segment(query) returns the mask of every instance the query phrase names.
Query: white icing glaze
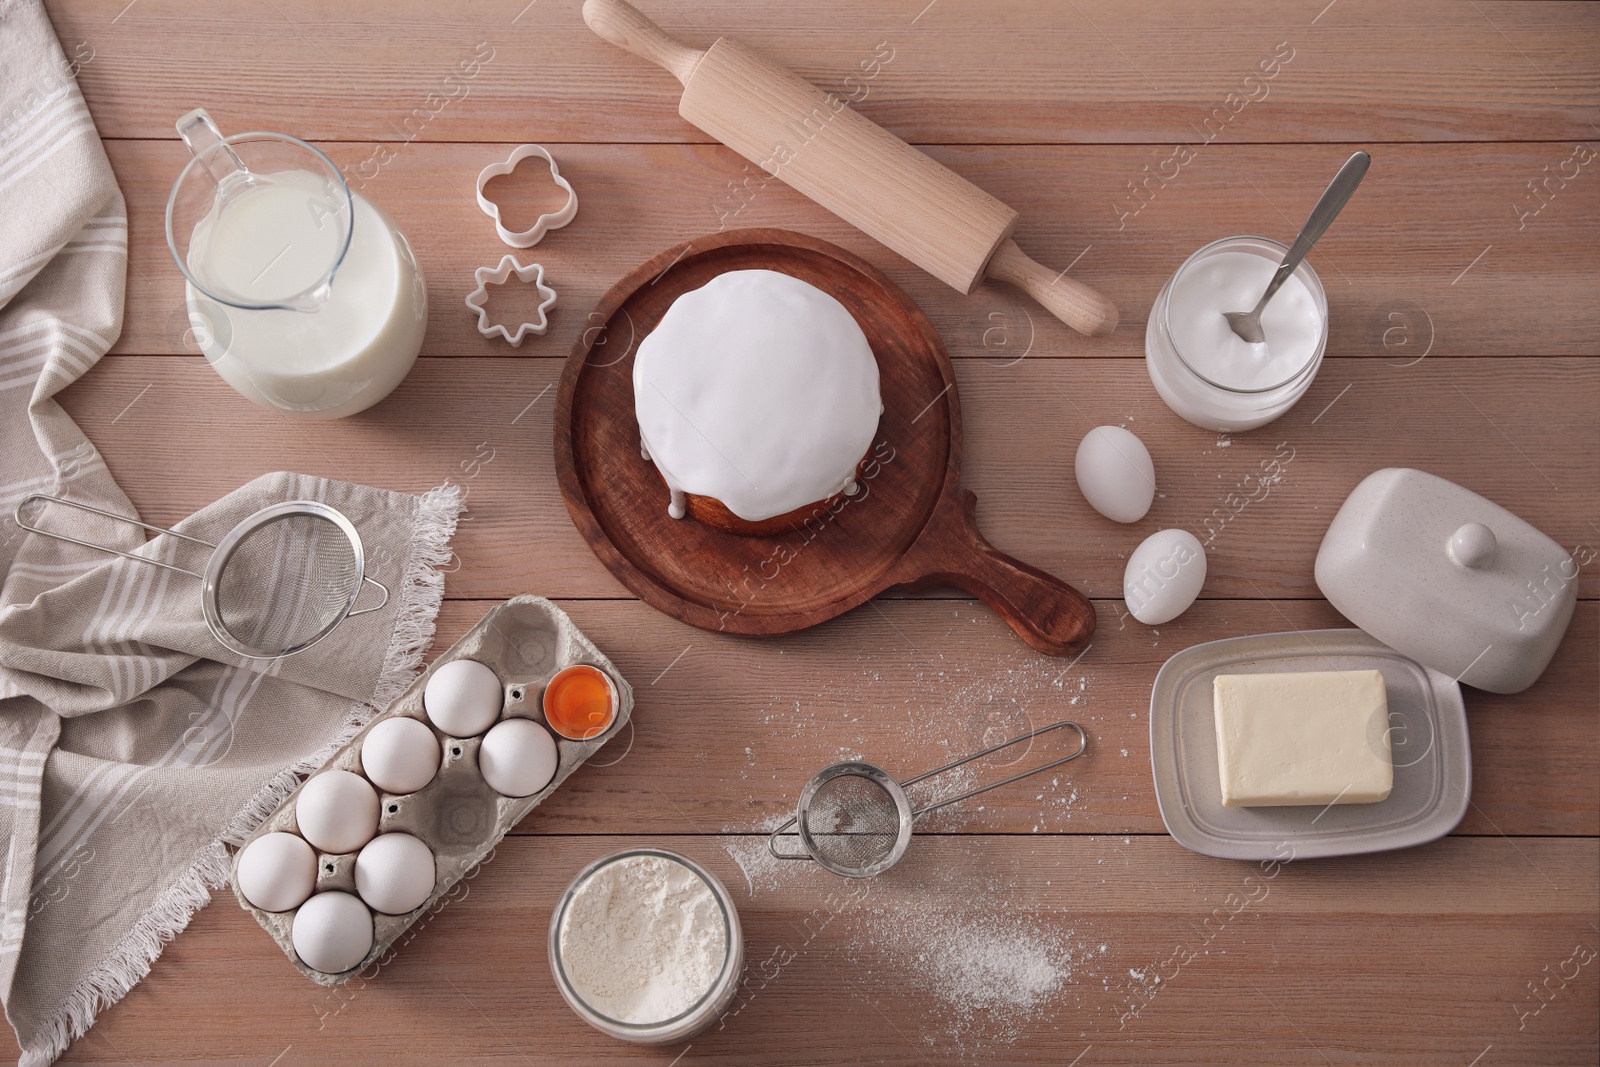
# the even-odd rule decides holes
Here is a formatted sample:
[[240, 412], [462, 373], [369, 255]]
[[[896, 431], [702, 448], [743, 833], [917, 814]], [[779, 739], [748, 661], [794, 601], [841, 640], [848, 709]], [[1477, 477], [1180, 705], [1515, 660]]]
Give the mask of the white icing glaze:
[[632, 373], [643, 456], [653, 461], [671, 490], [670, 516], [683, 518], [685, 493], [715, 498], [747, 522], [766, 519], [855, 488], [854, 469], [870, 447], [882, 409], [877, 363], [864, 334], [849, 311], [836, 299], [806, 282], [772, 270], [725, 272], [701, 288], [679, 297], [639, 348]]

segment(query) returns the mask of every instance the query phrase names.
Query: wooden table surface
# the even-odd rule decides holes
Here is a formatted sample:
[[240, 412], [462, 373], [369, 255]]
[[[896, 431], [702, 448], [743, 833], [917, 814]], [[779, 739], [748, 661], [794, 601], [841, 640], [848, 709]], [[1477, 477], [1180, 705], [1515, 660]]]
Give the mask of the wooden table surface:
[[[644, 11], [698, 48], [726, 31], [829, 88], [866, 87], [858, 108], [1020, 210], [1019, 244], [1036, 258], [1101, 287], [1123, 310], [1110, 339], [1080, 339], [1008, 289], [955, 294], [680, 121], [674, 80], [592, 36], [572, 0], [492, 2], [60, 0], [49, 5], [129, 204], [131, 257], [122, 340], [64, 399], [147, 521], [173, 521], [263, 471], [290, 469], [414, 492], [452, 480], [470, 493], [437, 637], [443, 649], [495, 601], [530, 591], [558, 600], [637, 687], [636, 728], [519, 826], [476, 877], [382, 970], [335, 992], [310, 985], [226, 895], [205, 911], [63, 1063], [511, 1063], [1594, 1064], [1600, 1039], [1600, 579], [1586, 565], [1571, 631], [1541, 682], [1516, 698], [1467, 691], [1474, 765], [1471, 807], [1453, 835], [1411, 851], [1274, 868], [1196, 856], [1166, 836], [1153, 796], [1146, 711], [1154, 672], [1176, 650], [1221, 637], [1344, 624], [1316, 591], [1311, 562], [1330, 516], [1360, 478], [1382, 466], [1418, 466], [1490, 496], [1590, 560], [1600, 534], [1600, 8], [1563, 3], [1218, 2], [828, 0], [802, 5], [715, 0], [642, 0]], [[628, 598], [569, 523], [551, 467], [553, 384], [599, 293], [654, 252], [704, 232], [741, 225], [797, 228], [866, 256], [920, 302], [955, 357], [967, 439], [964, 474], [993, 543], [1074, 583], [1096, 600], [1100, 635], [1077, 661], [1035, 655], [977, 603], [950, 593], [883, 597], [817, 630], [771, 640], [720, 636], [689, 628]], [[333, 423], [294, 422], [241, 400], [184, 344], [181, 281], [163, 241], [163, 199], [185, 156], [172, 122], [201, 105], [227, 130], [280, 129], [318, 142], [411, 237], [432, 296], [424, 358], [394, 395], [365, 414]], [[1241, 231], [1289, 239], [1338, 164], [1357, 146], [1374, 156], [1366, 185], [1310, 258], [1330, 293], [1329, 358], [1303, 401], [1277, 424], [1229, 439], [1191, 427], [1162, 406], [1142, 366], [1145, 316], [1163, 280], [1201, 243]], [[633, 1049], [591, 1032], [558, 999], [544, 944], [552, 902], [582, 863], [645, 841], [683, 850], [734, 887], [751, 967], [736, 1014], [689, 1045]], [[761, 829], [790, 807], [807, 773], [847, 753], [905, 772], [1068, 711], [1091, 731], [1091, 754], [1048, 782], [1005, 790], [929, 823], [900, 867], [864, 886], [761, 860]], [[462, 304], [473, 270], [505, 252], [471, 197], [477, 171], [528, 141], [548, 145], [582, 198], [578, 219], [533, 250], [560, 296], [549, 335], [515, 349], [480, 337]], [[1118, 596], [1127, 552], [1164, 526], [1212, 535], [1204, 598], [1181, 620], [1151, 630], [1131, 620]], [[1130, 425], [1152, 450], [1162, 492], [1146, 520], [1123, 528], [1089, 510], [1071, 478], [1077, 439], [1101, 422]], [[1251, 478], [1284, 454], [1293, 458], [1264, 499]]]

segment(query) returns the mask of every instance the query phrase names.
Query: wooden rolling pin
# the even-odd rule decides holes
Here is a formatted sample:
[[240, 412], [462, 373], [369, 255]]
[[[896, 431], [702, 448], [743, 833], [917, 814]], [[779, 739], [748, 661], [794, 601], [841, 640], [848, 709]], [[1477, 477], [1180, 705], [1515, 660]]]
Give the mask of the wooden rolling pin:
[[802, 78], [725, 36], [703, 52], [678, 42], [624, 0], [584, 0], [584, 20], [602, 38], [671, 72], [684, 85], [679, 115], [730, 148], [961, 292], [970, 294], [986, 276], [1015, 285], [1070, 327], [1089, 335], [1109, 334], [1119, 321], [1116, 306], [1094, 289], [1034, 262], [1011, 239], [1019, 213], [846, 106], [841, 96], [826, 94]]

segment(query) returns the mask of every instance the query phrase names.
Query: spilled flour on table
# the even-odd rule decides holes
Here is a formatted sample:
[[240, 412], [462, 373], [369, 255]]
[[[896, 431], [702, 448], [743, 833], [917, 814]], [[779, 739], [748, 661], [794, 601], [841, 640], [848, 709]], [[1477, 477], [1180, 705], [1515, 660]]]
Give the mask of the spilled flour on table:
[[[951, 832], [1024, 829], [1039, 834], [1069, 830], [1077, 816], [1094, 819], [1094, 789], [1077, 781], [1079, 765], [1067, 765], [918, 819], [907, 860], [892, 873], [860, 883], [836, 878], [809, 862], [780, 860], [770, 855], [766, 834], [794, 815], [793, 806], [808, 777], [833, 760], [864, 759], [903, 779], [1049, 723], [1073, 717], [1094, 734], [1103, 717], [1091, 710], [1090, 676], [1076, 665], [1020, 651], [967, 667], [922, 654], [891, 667], [879, 657], [859, 657], [861, 678], [835, 681], [821, 675], [815, 696], [753, 708], [755, 728], [738, 773], [749, 786], [748, 809], [725, 824], [723, 846], [739, 867], [755, 907], [781, 911], [787, 919], [767, 953], [753, 943], [750, 950], [757, 964], [761, 996], [800, 997], [804, 981], [785, 977], [791, 968], [848, 985], [870, 1027], [883, 1015], [906, 1027], [904, 1034], [931, 1063], [993, 1059], [997, 1050], [1077, 1019], [1078, 981], [1099, 983], [1095, 945], [1082, 942], [1067, 912], [1009, 902], [1038, 899], [1022, 889], [1034, 881], [1009, 861], [989, 862], [978, 836], [970, 841], [937, 838]], [[1007, 777], [1071, 749], [1074, 737], [1066, 730], [966, 766], [910, 790], [913, 806]], [[977, 609], [957, 608], [957, 622], [991, 626], [993, 620]], [[798, 840], [785, 838], [781, 847], [798, 848]]]
[[1053, 1011], [1073, 977], [1075, 956], [1083, 948], [1073, 943], [1073, 932], [1047, 911], [958, 904], [945, 910], [869, 907], [854, 921], [846, 946], [852, 965], [873, 980], [873, 1000], [897, 999], [895, 990], [919, 991], [931, 999], [931, 1010], [920, 1031], [925, 1045], [951, 1047], [965, 1059], [993, 1046], [1014, 1044]]
[[[766, 836], [739, 836], [724, 839], [723, 848], [743, 872], [748, 892], [752, 896], [765, 891], [775, 890], [781, 885], [785, 874], [799, 874], [794, 868], [804, 861], [782, 861], [771, 854]], [[785, 821], [786, 815], [770, 817], [761, 828], [763, 833], [769, 833]]]
[[944, 1061], [981, 1059], [983, 1051], [1014, 1044], [1062, 1012], [1079, 963], [1096, 955], [1095, 946], [1082, 940], [1063, 912], [1007, 903], [1019, 890], [1018, 874], [1005, 863], [912, 863], [923, 868], [912, 880], [892, 875], [858, 882], [835, 878], [811, 864], [778, 860], [769, 853], [765, 837], [751, 835], [725, 839], [724, 848], [739, 866], [752, 897], [798, 893], [802, 911], [808, 901], [816, 907], [778, 945], [806, 956], [820, 953], [829, 972], [846, 974], [853, 991], [885, 1014], [904, 1019], [909, 1009], [917, 1023], [905, 1034]]

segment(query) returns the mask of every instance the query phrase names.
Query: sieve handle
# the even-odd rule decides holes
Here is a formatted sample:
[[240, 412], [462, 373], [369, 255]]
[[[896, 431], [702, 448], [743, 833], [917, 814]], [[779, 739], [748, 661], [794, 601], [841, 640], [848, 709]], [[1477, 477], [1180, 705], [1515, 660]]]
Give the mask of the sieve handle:
[[769, 852], [777, 859], [786, 860], [807, 860], [812, 858], [807, 852], [789, 853], [780, 851], [777, 846], [777, 839], [791, 827], [796, 827], [798, 816], [792, 816], [769, 834], [768, 843]]
[[[346, 617], [354, 617], [370, 613], [381, 609], [388, 603], [390, 596], [390, 591], [387, 586], [373, 578], [363, 575], [363, 584], [370, 584], [378, 588], [382, 594], [382, 599], [376, 604], [361, 608], [355, 608], [352, 604], [352, 609], [346, 613]], [[359, 599], [359, 592], [356, 598]]]
[[922, 807], [911, 812], [913, 818], [930, 811], [945, 807], [999, 787], [1018, 781], [1074, 760], [1086, 751], [1087, 737], [1081, 726], [1072, 721], [1062, 721], [1032, 730], [1019, 736], [967, 756], [901, 783], [902, 787], [907, 787], [1047, 732], [1069, 727], [1079, 735], [1079, 746], [1071, 754], [998, 781]]
[[131, 517], [111, 512], [82, 503], [46, 494], [29, 494], [18, 503], [13, 518], [18, 527], [29, 532], [169, 570], [203, 580], [202, 574], [139, 554], [105, 546], [32, 525], [24, 519], [24, 511], [31, 502], [38, 501], [57, 504], [142, 528], [155, 533], [173, 536], [215, 550], [214, 544], [177, 531], [148, 524]]

